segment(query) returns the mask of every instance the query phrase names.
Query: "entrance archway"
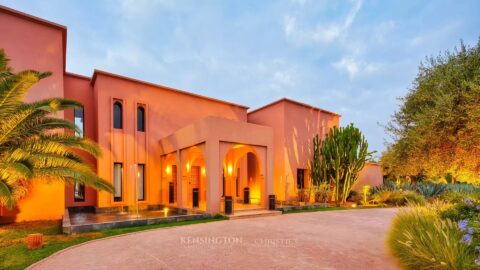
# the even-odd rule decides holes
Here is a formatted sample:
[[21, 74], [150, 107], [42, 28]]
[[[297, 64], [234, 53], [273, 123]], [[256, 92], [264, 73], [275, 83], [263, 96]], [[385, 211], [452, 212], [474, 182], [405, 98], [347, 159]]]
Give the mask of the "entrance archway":
[[206, 183], [205, 160], [201, 147], [197, 146], [194, 146], [187, 149], [183, 150], [182, 157], [182, 173], [183, 177], [182, 182], [182, 195], [184, 208], [195, 208], [206, 211]]
[[233, 146], [227, 151], [223, 160], [223, 165], [221, 187], [222, 197], [231, 196], [233, 200], [236, 209], [266, 207], [263, 205], [264, 199], [264, 168], [260, 157], [256, 149], [252, 146], [239, 144]]

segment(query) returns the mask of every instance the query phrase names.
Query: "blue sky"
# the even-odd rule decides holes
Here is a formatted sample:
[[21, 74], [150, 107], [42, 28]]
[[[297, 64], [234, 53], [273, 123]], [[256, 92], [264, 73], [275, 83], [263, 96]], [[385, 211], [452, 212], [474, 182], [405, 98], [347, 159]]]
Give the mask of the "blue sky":
[[120, 0], [116, 1], [65, 1], [61, 0], [39, 1], [0, 0], [1, 4], [68, 26], [67, 59], [67, 71], [90, 76], [96, 68], [246, 105], [253, 109], [282, 97], [288, 97], [342, 114], [341, 124], [355, 123], [364, 132], [373, 150], [381, 151], [387, 138], [381, 125], [386, 123], [399, 105], [397, 98], [404, 95], [411, 86], [419, 64], [427, 56], [432, 56], [458, 45], [461, 38], [468, 45], [474, 45], [480, 36], [480, 1], [347, 1], [293, 0], [261, 1], [253, 0], [219, 1]]

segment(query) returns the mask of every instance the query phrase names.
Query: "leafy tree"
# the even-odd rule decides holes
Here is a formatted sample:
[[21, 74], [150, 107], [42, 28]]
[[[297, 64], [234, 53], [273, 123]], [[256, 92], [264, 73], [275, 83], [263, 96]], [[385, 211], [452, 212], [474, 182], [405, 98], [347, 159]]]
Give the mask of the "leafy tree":
[[400, 99], [403, 103], [386, 128], [393, 140], [382, 155], [382, 161], [388, 174], [397, 177], [417, 178], [422, 175], [431, 178], [444, 178], [449, 174], [454, 181], [458, 180], [474, 182], [479, 182], [480, 174], [480, 40], [475, 47], [467, 47], [461, 42], [459, 49], [442, 54], [435, 58], [427, 58], [426, 62], [420, 65], [419, 72], [408, 94]]
[[365, 163], [371, 159], [374, 152], [368, 152], [368, 143], [359, 129], [350, 124], [344, 127], [333, 127], [322, 142], [319, 150], [321, 157], [320, 167], [321, 177], [330, 183], [334, 188], [334, 198], [337, 204], [345, 203], [352, 188], [358, 181], [359, 173], [363, 168]]
[[72, 183], [76, 181], [102, 190], [113, 191], [111, 184], [98, 177], [89, 165], [82, 160], [77, 153], [80, 150], [88, 153], [96, 157], [100, 156], [100, 150], [95, 143], [87, 139], [77, 137], [70, 133], [60, 133], [56, 131], [63, 129], [71, 131], [77, 130], [75, 125], [67, 120], [54, 117], [55, 112], [80, 106], [79, 102], [58, 98], [45, 99], [31, 103], [24, 103], [25, 96], [31, 87], [42, 79], [48, 77], [51, 73], [42, 73], [35, 71], [27, 70], [14, 73], [8, 65], [8, 61], [3, 50], [0, 49], [0, 200], [0, 204], [12, 208], [19, 199], [27, 195], [32, 181], [58, 181]]

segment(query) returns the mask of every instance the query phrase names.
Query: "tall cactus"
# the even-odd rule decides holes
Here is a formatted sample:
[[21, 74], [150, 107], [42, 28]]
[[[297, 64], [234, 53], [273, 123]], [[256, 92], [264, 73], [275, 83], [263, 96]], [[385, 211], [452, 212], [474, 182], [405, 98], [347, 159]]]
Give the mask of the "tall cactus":
[[353, 186], [358, 180], [358, 176], [366, 161], [370, 160], [374, 152], [368, 152], [368, 142], [359, 130], [351, 124], [344, 127], [333, 127], [322, 142], [320, 148], [321, 161], [320, 164], [321, 178], [326, 179], [334, 186], [334, 198], [337, 204], [345, 203], [348, 196]]

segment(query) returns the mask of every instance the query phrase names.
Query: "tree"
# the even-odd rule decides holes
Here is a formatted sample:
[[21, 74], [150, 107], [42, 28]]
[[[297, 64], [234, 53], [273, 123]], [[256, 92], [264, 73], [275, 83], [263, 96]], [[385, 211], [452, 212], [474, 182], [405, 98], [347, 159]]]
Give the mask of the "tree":
[[365, 163], [371, 159], [374, 152], [368, 152], [368, 143], [359, 129], [350, 124], [344, 127], [333, 127], [322, 142], [319, 150], [321, 158], [320, 167], [321, 177], [330, 183], [334, 188], [334, 198], [337, 204], [345, 203], [347, 198], [350, 193], [352, 188], [358, 181], [359, 173], [363, 168]]
[[[0, 201], [0, 205], [12, 208], [19, 199], [27, 195], [32, 181], [58, 181], [72, 183], [76, 181], [103, 190], [111, 192], [113, 188], [111, 184], [97, 176], [90, 166], [80, 158], [77, 151], [84, 151], [96, 157], [100, 156], [100, 150], [95, 143], [87, 139], [77, 137], [70, 133], [76, 129], [74, 124], [66, 120], [54, 117], [55, 112], [80, 106], [82, 105], [75, 101], [59, 98], [46, 99], [31, 103], [25, 103], [24, 99], [29, 89], [41, 79], [48, 77], [51, 73], [42, 73], [35, 71], [27, 70], [14, 73], [8, 65], [8, 61], [3, 50], [0, 49]], [[63, 129], [70, 132], [61, 133], [57, 131]]]
[[426, 62], [420, 65], [419, 72], [408, 94], [400, 99], [403, 103], [387, 125], [386, 130], [391, 136], [393, 140], [382, 155], [382, 162], [388, 174], [397, 177], [417, 178], [423, 175], [430, 178], [443, 178], [447, 175], [452, 175], [453, 181], [457, 180], [473, 182], [479, 182], [480, 174], [480, 39], [475, 47], [467, 47], [461, 42], [459, 49], [442, 54], [435, 58], [427, 58]]

